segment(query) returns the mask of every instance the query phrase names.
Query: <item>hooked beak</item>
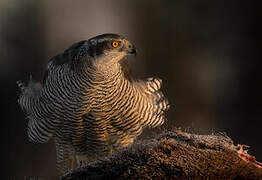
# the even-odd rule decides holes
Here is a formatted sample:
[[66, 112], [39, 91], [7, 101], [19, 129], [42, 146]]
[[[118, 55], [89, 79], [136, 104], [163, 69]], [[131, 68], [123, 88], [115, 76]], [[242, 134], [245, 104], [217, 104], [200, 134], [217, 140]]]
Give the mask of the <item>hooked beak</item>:
[[129, 55], [134, 55], [132, 54], [136, 55], [137, 51], [136, 53], [136, 47], [133, 45], [129, 45], [127, 51]]

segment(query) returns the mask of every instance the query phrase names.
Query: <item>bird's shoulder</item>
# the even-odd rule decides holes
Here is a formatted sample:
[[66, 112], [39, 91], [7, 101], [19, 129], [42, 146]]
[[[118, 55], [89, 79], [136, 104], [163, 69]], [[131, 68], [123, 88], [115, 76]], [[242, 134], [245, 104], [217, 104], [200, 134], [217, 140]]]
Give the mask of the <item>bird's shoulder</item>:
[[88, 50], [89, 48], [87, 39], [82, 41], [78, 41], [80, 42], [75, 43], [65, 50], [64, 52], [57, 55], [50, 59], [48, 66], [52, 65], [53, 66], [59, 66], [64, 64], [67, 63], [74, 61], [80, 60], [88, 55]]
[[80, 61], [80, 60], [88, 55], [88, 42], [87, 40], [83, 40], [73, 44], [62, 53], [58, 54], [50, 59], [47, 64], [46, 70], [45, 70], [43, 79], [43, 83], [45, 83], [45, 82], [48, 77], [50, 73], [48, 72], [56, 68], [64, 65], [66, 64], [71, 66], [72, 62]]

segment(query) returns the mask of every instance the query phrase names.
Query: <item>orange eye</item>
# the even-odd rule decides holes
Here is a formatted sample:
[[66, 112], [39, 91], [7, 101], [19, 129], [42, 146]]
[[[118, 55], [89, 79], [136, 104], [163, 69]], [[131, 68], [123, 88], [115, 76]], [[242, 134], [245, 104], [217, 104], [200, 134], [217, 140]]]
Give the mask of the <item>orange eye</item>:
[[118, 47], [119, 46], [119, 42], [115, 41], [113, 41], [112, 44], [113, 47]]

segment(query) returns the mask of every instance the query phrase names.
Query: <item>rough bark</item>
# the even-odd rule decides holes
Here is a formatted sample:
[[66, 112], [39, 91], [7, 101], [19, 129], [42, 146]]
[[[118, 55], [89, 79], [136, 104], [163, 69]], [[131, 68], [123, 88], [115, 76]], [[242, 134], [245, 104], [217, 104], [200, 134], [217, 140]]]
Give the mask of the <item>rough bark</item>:
[[143, 141], [139, 141], [130, 147], [126, 148], [107, 157], [88, 164], [87, 166], [76, 169], [62, 177], [63, 180], [72, 179], [177, 179], [181, 180], [186, 179], [262, 179], [262, 168], [261, 164], [257, 162], [253, 156], [248, 155], [246, 150], [245, 152], [242, 145], [235, 146], [230, 138], [224, 135], [199, 135], [183, 132], [179, 130], [175, 130], [160, 135], [150, 140]]

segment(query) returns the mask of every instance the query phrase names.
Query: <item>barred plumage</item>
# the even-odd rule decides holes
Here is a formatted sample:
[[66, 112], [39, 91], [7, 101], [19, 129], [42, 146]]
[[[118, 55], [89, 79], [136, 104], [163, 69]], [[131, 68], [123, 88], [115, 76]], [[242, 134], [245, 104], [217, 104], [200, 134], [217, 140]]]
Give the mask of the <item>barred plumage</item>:
[[[133, 45], [123, 37], [115, 34], [105, 34], [93, 38], [89, 40], [76, 43], [69, 48], [63, 53], [56, 56], [49, 61], [43, 84], [38, 83], [30, 80], [27, 86], [21, 82], [17, 82], [22, 92], [18, 102], [28, 115], [28, 136], [30, 141], [43, 143], [47, 142], [52, 136], [56, 144], [58, 169], [63, 173], [67, 171], [69, 167], [69, 160], [75, 154], [79, 162], [83, 157], [89, 161], [93, 160], [98, 156], [105, 154], [109, 151], [130, 145], [134, 140], [142, 131], [144, 127], [154, 127], [162, 124], [165, 120], [165, 114], [169, 107], [168, 101], [160, 90], [162, 82], [159, 78], [150, 78], [145, 81], [135, 80], [131, 77], [126, 55], [135, 53], [135, 49]], [[118, 47], [112, 46], [113, 42], [117, 42]]]

